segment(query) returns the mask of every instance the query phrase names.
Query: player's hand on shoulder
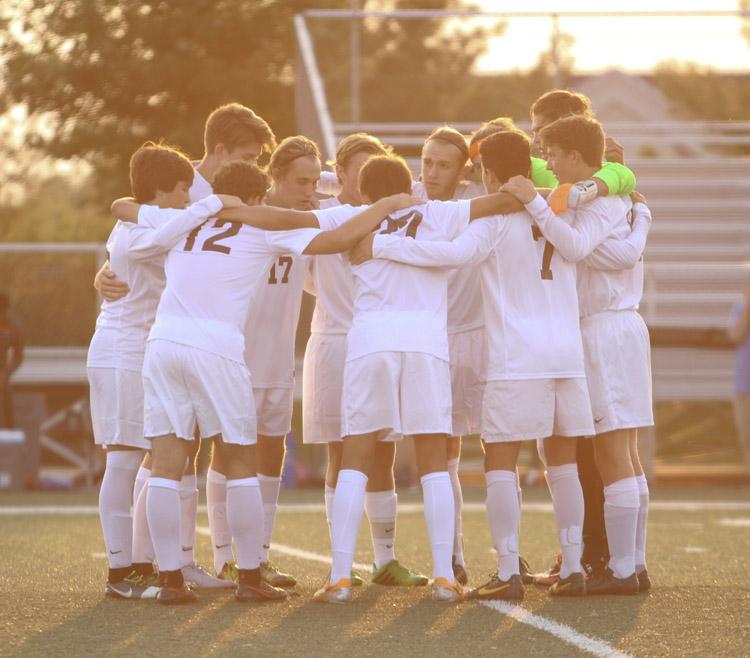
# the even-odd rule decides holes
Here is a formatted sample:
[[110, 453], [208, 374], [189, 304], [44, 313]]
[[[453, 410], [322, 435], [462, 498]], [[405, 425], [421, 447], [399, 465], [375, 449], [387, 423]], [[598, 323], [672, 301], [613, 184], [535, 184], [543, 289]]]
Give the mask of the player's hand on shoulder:
[[533, 182], [529, 179], [521, 175], [517, 175], [512, 177], [502, 186], [501, 191], [511, 194], [524, 204], [530, 203], [536, 196], [537, 192]]
[[128, 294], [129, 290], [128, 284], [119, 280], [114, 272], [109, 269], [108, 263], [107, 263], [97, 272], [94, 282], [94, 286], [104, 300], [111, 302], [119, 300]]
[[611, 137], [606, 137], [605, 146], [605, 160], [609, 162], [615, 162], [620, 164], [624, 164], [624, 148], [617, 140]]
[[384, 200], [387, 204], [390, 212], [424, 204], [427, 202], [423, 199], [406, 193], [401, 193], [393, 195], [384, 198]]
[[224, 208], [235, 208], [240, 207], [245, 205], [242, 200], [238, 197], [233, 195], [225, 194], [218, 194], [216, 195], [221, 202]]
[[630, 195], [631, 200], [633, 204], [639, 203], [648, 204], [645, 196], [636, 190], [634, 190]]
[[349, 253], [349, 259], [352, 265], [359, 265], [373, 258], [373, 246], [374, 234], [369, 234], [354, 246]]

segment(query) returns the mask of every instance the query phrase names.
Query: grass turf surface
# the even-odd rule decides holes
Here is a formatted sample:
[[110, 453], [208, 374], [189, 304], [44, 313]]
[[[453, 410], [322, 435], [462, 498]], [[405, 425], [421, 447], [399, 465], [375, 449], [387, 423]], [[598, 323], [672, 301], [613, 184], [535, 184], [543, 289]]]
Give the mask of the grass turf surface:
[[[41, 656], [116, 656], [313, 655], [422, 656], [445, 655], [562, 656], [585, 655], [582, 651], [553, 635], [471, 602], [451, 606], [430, 601], [428, 588], [404, 590], [369, 585], [356, 592], [351, 606], [328, 606], [312, 603], [310, 596], [326, 577], [327, 565], [272, 551], [272, 560], [298, 577], [300, 596], [286, 603], [249, 606], [235, 603], [230, 593], [202, 593], [198, 605], [167, 609], [154, 603], [106, 600], [102, 595], [106, 573], [106, 560], [91, 556], [104, 550], [96, 514], [74, 515], [18, 515], [1, 517], [0, 552], [3, 566], [0, 576], [0, 655]], [[647, 596], [551, 600], [546, 591], [529, 586], [522, 608], [635, 656], [750, 656], [750, 509], [687, 511], [652, 510], [649, 529], [649, 569], [656, 588]], [[330, 552], [323, 510], [310, 512], [283, 511], [278, 515], [274, 539], [277, 543], [324, 555]], [[556, 536], [552, 512], [525, 510], [522, 522], [522, 553], [535, 568], [543, 568], [555, 553]], [[478, 510], [464, 513], [464, 532], [471, 585], [480, 584], [495, 566], [485, 514]], [[430, 556], [422, 512], [399, 514], [396, 547], [401, 562], [429, 574]], [[656, 490], [651, 501], [701, 500], [750, 502], [747, 490], [690, 488]], [[50, 494], [36, 493], [0, 495], [0, 507], [15, 505], [95, 505], [94, 493]], [[321, 502], [322, 491], [283, 492], [281, 502]], [[371, 556], [366, 524], [362, 524], [356, 561], [369, 563]], [[201, 534], [197, 537], [198, 561], [211, 565], [210, 540]], [[524, 503], [548, 502], [546, 491], [536, 488], [524, 493]], [[466, 500], [480, 502], [483, 492], [469, 489]], [[419, 502], [418, 494], [403, 493], [399, 502]], [[199, 515], [199, 525], [207, 526], [206, 514]]]

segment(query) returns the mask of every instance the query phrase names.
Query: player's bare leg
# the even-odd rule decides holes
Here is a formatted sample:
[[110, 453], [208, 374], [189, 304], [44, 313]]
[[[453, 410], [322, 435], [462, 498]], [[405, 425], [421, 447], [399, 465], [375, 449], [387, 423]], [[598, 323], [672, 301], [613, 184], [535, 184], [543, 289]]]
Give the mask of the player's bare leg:
[[635, 567], [639, 585], [639, 593], [645, 593], [651, 589], [651, 582], [647, 571], [646, 560], [646, 548], [649, 499], [649, 489], [646, 477], [640, 461], [637, 443], [637, 429], [629, 429], [629, 450], [632, 464], [639, 491], [639, 506], [636, 536]]
[[609, 593], [635, 594], [639, 590], [635, 568], [635, 548], [640, 502], [639, 491], [630, 451], [630, 430], [616, 430], [597, 435], [594, 440], [594, 444], [597, 467], [604, 483], [605, 505], [605, 518], [610, 556], [609, 567], [601, 577], [590, 582], [587, 588], [591, 594]]
[[452, 562], [453, 573], [460, 584], [467, 585], [468, 577], [465, 567], [464, 554], [464, 545], [462, 531], [462, 518], [463, 498], [459, 475], [459, 471], [462, 437], [458, 436], [450, 436], [447, 441], [447, 465], [453, 493], [455, 514], [454, 523], [454, 538]]
[[256, 447], [252, 445], [240, 445], [225, 443], [217, 437], [216, 449], [226, 473], [226, 517], [230, 532], [235, 541], [238, 571], [238, 586], [235, 597], [238, 601], [247, 602], [275, 601], [285, 599], [287, 595], [286, 591], [274, 587], [261, 579], [260, 561], [262, 536], [257, 530], [262, 526], [264, 513], [260, 487], [256, 470]]
[[258, 434], [257, 454], [258, 477], [263, 505], [263, 539], [261, 549], [261, 571], [263, 579], [276, 587], [292, 587], [296, 585], [296, 579], [292, 576], [278, 570], [269, 560], [269, 553], [278, 504], [278, 499], [285, 454], [285, 436], [268, 436]]
[[158, 601], [165, 604], [175, 604], [191, 602], [197, 598], [193, 592], [186, 587], [181, 569], [180, 522], [180, 496], [179, 487], [185, 468], [186, 463], [194, 447], [193, 442], [178, 438], [173, 434], [152, 438], [152, 474], [148, 484], [147, 503], [148, 523], [160, 571], [160, 577], [162, 588], [157, 597]]

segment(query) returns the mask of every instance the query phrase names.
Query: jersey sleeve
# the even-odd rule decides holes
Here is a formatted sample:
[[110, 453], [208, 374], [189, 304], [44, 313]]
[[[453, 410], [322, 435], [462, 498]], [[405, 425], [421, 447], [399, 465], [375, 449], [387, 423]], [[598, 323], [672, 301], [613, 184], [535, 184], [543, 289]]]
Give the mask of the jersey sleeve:
[[559, 184], [559, 183], [555, 175], [551, 170], [547, 169], [547, 164], [546, 160], [536, 157], [531, 157], [531, 179], [536, 187], [543, 188], [556, 188]]
[[598, 200], [593, 201], [578, 208], [574, 225], [570, 225], [565, 221], [555, 215], [541, 196], [537, 194], [531, 202], [526, 204], [526, 208], [544, 236], [567, 261], [574, 262], [581, 261], [609, 236], [614, 224], [618, 218], [602, 211], [602, 203]]
[[222, 209], [223, 205], [217, 196], [211, 195], [192, 204], [183, 210], [173, 212], [168, 220], [155, 228], [151, 228], [140, 224], [140, 209], [139, 213], [139, 224], [134, 226], [129, 236], [128, 247], [128, 254], [131, 258], [138, 259], [149, 258], [153, 256], [170, 250], [191, 231], [199, 226]]
[[628, 195], [635, 190], [636, 184], [636, 179], [635, 175], [629, 168], [622, 164], [615, 162], [607, 162], [603, 164], [601, 169], [594, 174], [595, 177], [603, 181], [607, 186], [609, 191], [609, 195]]
[[462, 233], [452, 241], [436, 241], [416, 240], [410, 237], [402, 237], [395, 234], [378, 234], [373, 238], [373, 258], [385, 259], [421, 267], [457, 267], [481, 263], [493, 249], [496, 241], [496, 223], [503, 220], [492, 218], [484, 218], [474, 222]]
[[299, 255], [303, 253], [312, 240], [321, 233], [321, 229], [307, 228], [284, 231], [266, 231], [265, 234], [267, 244], [271, 253], [281, 255], [291, 253]]
[[337, 176], [334, 172], [326, 171], [322, 171], [316, 189], [316, 191], [320, 194], [331, 196], [335, 196], [339, 194], [342, 188]]
[[320, 230], [334, 230], [366, 208], [366, 206], [360, 206], [356, 207], [349, 205], [342, 205], [324, 209], [317, 209], [312, 211], [318, 220], [320, 228]]
[[624, 239], [609, 238], [599, 245], [589, 256], [584, 259], [585, 264], [595, 269], [606, 270], [622, 270], [631, 269], [640, 260], [645, 249], [646, 241], [652, 222], [650, 210], [644, 203], [636, 203], [633, 207], [633, 212], [635, 216], [631, 233]]
[[437, 202], [428, 202], [441, 214], [437, 220], [439, 224], [439, 229], [447, 240], [452, 240], [466, 230], [469, 226], [471, 215], [471, 200], [467, 199], [466, 200]]

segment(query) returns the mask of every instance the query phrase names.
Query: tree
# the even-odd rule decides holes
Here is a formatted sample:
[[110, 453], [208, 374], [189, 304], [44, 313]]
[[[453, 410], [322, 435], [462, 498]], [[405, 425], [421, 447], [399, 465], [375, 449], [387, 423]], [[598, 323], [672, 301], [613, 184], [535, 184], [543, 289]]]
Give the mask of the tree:
[[[3, 32], [5, 67], [3, 84], [8, 100], [25, 103], [32, 116], [47, 115], [55, 126], [48, 135], [30, 134], [26, 142], [57, 158], [85, 157], [94, 167], [96, 197], [105, 200], [126, 189], [128, 156], [146, 139], [161, 139], [178, 144], [194, 156], [201, 154], [203, 125], [208, 113], [219, 104], [235, 100], [250, 106], [267, 119], [280, 137], [294, 132], [293, 95], [295, 48], [292, 16], [308, 7], [337, 8], [343, 4], [334, 0], [195, 0], [188, 3], [175, 0], [13, 0], [4, 8], [10, 20]], [[435, 85], [435, 75], [452, 84], [468, 72], [481, 49], [481, 29], [464, 38], [441, 34], [441, 21], [426, 21], [420, 27], [384, 20], [366, 24], [364, 39], [368, 55], [367, 88], [368, 118], [385, 118], [387, 108], [404, 119], [424, 117], [424, 107], [439, 106], [441, 100], [455, 95], [455, 88]], [[329, 62], [336, 45], [347, 42], [348, 21], [330, 21], [318, 32], [317, 53]], [[400, 74], [407, 62], [419, 62], [423, 79], [419, 92], [425, 95], [420, 109], [413, 106], [413, 84]], [[385, 79], [389, 75], [398, 103], [395, 109], [375, 92]], [[328, 84], [329, 98], [348, 98], [340, 76], [333, 75]], [[432, 0], [411, 6], [441, 8], [459, 6], [459, 0]], [[410, 3], [398, 1], [389, 5], [400, 8]]]

